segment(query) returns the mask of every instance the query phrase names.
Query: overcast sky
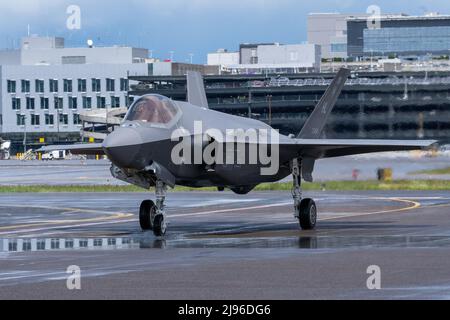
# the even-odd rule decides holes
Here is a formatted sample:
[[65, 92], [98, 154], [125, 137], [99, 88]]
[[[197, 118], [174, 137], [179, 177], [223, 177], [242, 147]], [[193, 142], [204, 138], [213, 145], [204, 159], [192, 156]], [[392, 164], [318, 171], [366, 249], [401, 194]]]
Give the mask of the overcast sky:
[[[178, 61], [188, 61], [190, 52], [194, 54], [194, 62], [206, 62], [206, 53], [221, 48], [236, 50], [241, 42], [266, 42], [299, 43], [306, 41], [306, 18], [308, 13], [317, 12], [365, 13], [368, 6], [374, 4], [380, 6], [383, 13], [392, 13], [423, 14], [427, 12], [439, 12], [443, 14], [450, 14], [450, 0], [317, 0], [313, 1], [295, 0], [107, 0], [0, 0], [0, 47], [7, 48], [18, 45], [19, 39], [27, 34], [28, 23], [32, 34], [64, 36], [68, 46], [85, 45], [87, 39], [92, 38], [97, 45], [110, 45], [114, 44], [144, 47], [153, 50], [155, 56], [165, 59], [170, 56], [169, 51], [175, 51], [174, 58]], [[68, 5], [78, 5], [81, 9], [81, 30], [67, 30], [66, 23], [69, 16], [66, 12]]]

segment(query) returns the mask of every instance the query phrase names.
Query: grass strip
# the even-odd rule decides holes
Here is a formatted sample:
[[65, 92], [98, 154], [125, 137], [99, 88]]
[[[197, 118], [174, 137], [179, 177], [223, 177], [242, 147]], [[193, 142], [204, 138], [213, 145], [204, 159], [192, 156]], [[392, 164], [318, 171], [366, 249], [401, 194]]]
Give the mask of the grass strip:
[[[393, 191], [397, 190], [414, 191], [435, 191], [450, 190], [450, 181], [442, 180], [398, 180], [390, 182], [368, 181], [336, 181], [308, 183], [303, 183], [303, 189], [307, 191], [318, 191], [322, 190], [333, 191]], [[149, 191], [130, 185], [94, 185], [90, 186], [78, 185], [63, 185], [59, 186], [49, 185], [25, 185], [21, 186], [0, 186], [0, 193], [106, 193], [129, 192], [147, 192]], [[255, 191], [290, 191], [292, 187], [292, 183], [266, 183], [258, 186]], [[183, 187], [176, 187], [174, 191], [177, 192], [203, 191], [217, 191], [217, 188], [202, 188], [198, 189]]]

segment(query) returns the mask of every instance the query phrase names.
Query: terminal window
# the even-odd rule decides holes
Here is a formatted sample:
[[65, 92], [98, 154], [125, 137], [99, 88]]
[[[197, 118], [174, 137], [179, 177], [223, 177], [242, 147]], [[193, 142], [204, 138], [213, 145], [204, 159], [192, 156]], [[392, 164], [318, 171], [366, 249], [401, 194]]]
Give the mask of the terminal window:
[[69, 108], [72, 109], [77, 109], [77, 98], [75, 97], [69, 97]]
[[78, 92], [86, 92], [87, 90], [87, 83], [86, 79], [78, 79]]
[[50, 114], [46, 114], [45, 117], [45, 124], [48, 125], [54, 125], [54, 115]]
[[55, 97], [54, 100], [54, 108], [58, 110], [59, 109], [63, 109], [63, 98], [59, 97]]
[[82, 123], [81, 119], [79, 114], [73, 114], [73, 124], [76, 125], [81, 125]]
[[128, 91], [129, 89], [129, 83], [128, 79], [122, 78], [120, 81], [120, 91]]
[[49, 98], [41, 97], [40, 100], [41, 109], [46, 110], [50, 109], [49, 108]]
[[59, 117], [59, 123], [64, 125], [68, 125], [69, 121], [68, 120], [68, 114], [60, 114]]
[[7, 82], [7, 92], [10, 93], [16, 93], [16, 82], [17, 81], [9, 80]]
[[91, 109], [92, 107], [92, 98], [90, 97], [83, 97], [82, 99], [83, 109]]
[[92, 79], [92, 91], [95, 92], [101, 92], [101, 80], [99, 79]]
[[49, 84], [50, 92], [55, 93], [59, 92], [58, 91], [58, 80], [54, 79], [50, 79], [49, 82]]
[[44, 80], [36, 80], [35, 83], [35, 87], [37, 88], [34, 90], [38, 93], [43, 93], [44, 91]]
[[111, 97], [111, 104], [112, 108], [120, 108], [120, 97], [113, 97], [115, 96]]
[[17, 125], [20, 126], [24, 126], [25, 124], [25, 115], [18, 114], [17, 117]]
[[21, 108], [21, 99], [19, 98], [12, 98], [12, 109], [15, 110], [20, 110]]
[[30, 91], [30, 81], [28, 80], [22, 80], [21, 83], [22, 93], [29, 93]]
[[34, 110], [35, 108], [35, 99], [30, 97], [27, 97], [26, 100], [26, 109], [29, 110]]
[[104, 97], [97, 97], [97, 108], [101, 109], [105, 109], [106, 107], [106, 98]]
[[38, 126], [40, 125], [40, 115], [34, 114], [32, 114], [31, 117], [31, 125]]
[[106, 79], [106, 83], [107, 91], [110, 92], [114, 92], [115, 90], [115, 80], [113, 79]]
[[72, 92], [73, 90], [72, 84], [72, 80], [68, 79], [64, 79], [64, 92]]

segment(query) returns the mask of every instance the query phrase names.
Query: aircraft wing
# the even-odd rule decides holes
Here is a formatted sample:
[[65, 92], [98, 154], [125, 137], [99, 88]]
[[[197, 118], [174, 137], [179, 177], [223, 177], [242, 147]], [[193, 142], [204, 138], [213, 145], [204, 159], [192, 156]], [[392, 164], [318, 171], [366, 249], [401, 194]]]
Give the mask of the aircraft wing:
[[95, 144], [91, 143], [93, 144], [86, 144], [64, 145], [55, 145], [43, 147], [37, 150], [37, 152], [41, 152], [64, 151], [68, 151], [73, 154], [76, 155], [105, 155], [102, 145], [103, 144]]

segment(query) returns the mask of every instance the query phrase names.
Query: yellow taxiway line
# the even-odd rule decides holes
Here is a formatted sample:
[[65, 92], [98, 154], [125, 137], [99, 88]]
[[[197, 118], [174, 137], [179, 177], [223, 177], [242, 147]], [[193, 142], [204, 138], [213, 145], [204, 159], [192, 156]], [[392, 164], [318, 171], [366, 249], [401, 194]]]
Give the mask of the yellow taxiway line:
[[[121, 220], [133, 217], [135, 214], [118, 212], [111, 212], [96, 210], [77, 208], [56, 207], [44, 206], [14, 205], [7, 205], [2, 207], [29, 208], [63, 211], [60, 213], [75, 212], [99, 214], [109, 214], [108, 216], [104, 216], [93, 218], [70, 220], [62, 220], [48, 221], [44, 223], [37, 223], [16, 225], [10, 226], [0, 227], [0, 231], [16, 230], [26, 232], [28, 227], [29, 228], [50, 226], [67, 225], [69, 228], [72, 223], [77, 225], [86, 223], [107, 222], [114, 220]], [[388, 198], [373, 197], [369, 198], [359, 198], [356, 200], [373, 200], [398, 202], [408, 204], [408, 207], [379, 211], [373, 212], [342, 215], [319, 219], [319, 221], [324, 221], [345, 218], [381, 214], [385, 214], [399, 212], [408, 211], [420, 208], [421, 204], [419, 202], [406, 199], [396, 198]], [[167, 216], [170, 218], [179, 218], [197, 216], [210, 215], [222, 213], [227, 213], [243, 211], [265, 209], [270, 208], [287, 206], [291, 204], [290, 202], [276, 204], [246, 207], [207, 211], [203, 212], [172, 215]], [[289, 222], [288, 224], [293, 224], [298, 222]]]
[[68, 212], [76, 212], [98, 214], [111, 214], [108, 216], [104, 216], [93, 218], [82, 219], [72, 220], [62, 220], [48, 221], [44, 223], [23, 224], [10, 226], [0, 227], [0, 231], [5, 231], [9, 230], [22, 229], [37, 227], [41, 227], [58, 225], [87, 223], [98, 222], [105, 222], [113, 220], [119, 220], [129, 218], [135, 215], [129, 213], [111, 212], [96, 210], [76, 208], [57, 207], [41, 206], [17, 205], [11, 205], [1, 206], [0, 207], [27, 208], [39, 209], [52, 210], [57, 210], [62, 211], [61, 214]]

